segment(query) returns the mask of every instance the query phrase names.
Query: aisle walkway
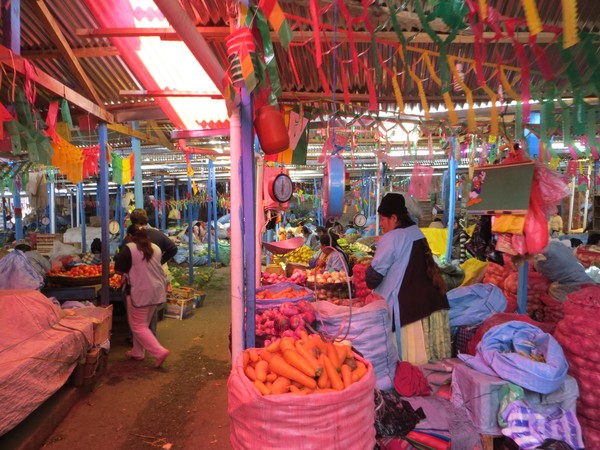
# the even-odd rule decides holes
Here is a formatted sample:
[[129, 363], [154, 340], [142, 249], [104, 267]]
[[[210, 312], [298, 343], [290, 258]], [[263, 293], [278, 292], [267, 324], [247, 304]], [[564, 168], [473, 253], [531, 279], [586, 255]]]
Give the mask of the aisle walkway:
[[208, 288], [204, 305], [194, 311], [194, 315], [182, 321], [166, 319], [159, 322], [158, 335], [160, 342], [172, 352], [161, 370], [154, 369], [150, 358], [143, 362], [126, 360], [125, 351], [129, 348], [125, 341], [126, 328], [123, 316], [115, 315], [112, 343], [107, 370], [94, 390], [74, 407], [43, 447], [52, 450], [105, 449], [109, 450], [166, 449], [207, 449], [216, 450], [229, 449], [229, 421], [227, 413], [227, 380], [230, 370], [230, 358], [228, 348], [228, 337], [230, 321], [230, 270], [226, 267], [217, 270]]

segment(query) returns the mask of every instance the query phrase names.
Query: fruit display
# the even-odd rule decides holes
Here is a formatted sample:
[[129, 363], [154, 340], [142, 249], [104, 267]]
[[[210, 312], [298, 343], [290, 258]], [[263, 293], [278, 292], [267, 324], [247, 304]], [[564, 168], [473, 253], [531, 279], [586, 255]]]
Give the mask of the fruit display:
[[324, 342], [318, 334], [307, 335], [304, 331], [299, 338], [287, 337], [277, 340], [262, 349], [251, 348], [244, 351], [242, 355], [244, 373], [262, 395], [271, 395], [324, 393], [341, 391], [360, 381], [368, 372], [367, 364], [355, 358], [350, 346], [344, 344], [331, 342]]
[[270, 272], [265, 271], [261, 273], [261, 285], [270, 285], [283, 282], [290, 282], [301, 286], [305, 285], [307, 278], [306, 272], [302, 270], [296, 269], [289, 278], [282, 274], [277, 274]]
[[369, 266], [368, 264], [360, 263], [356, 263], [353, 268], [353, 279], [354, 283], [355, 295], [359, 300], [364, 300], [371, 293], [371, 289], [368, 288], [366, 284], [366, 271]]
[[[57, 276], [61, 277], [82, 278], [96, 277], [102, 275], [102, 265], [89, 265], [81, 264], [73, 267], [68, 270], [64, 271], [54, 269], [47, 273], [50, 276], [56, 277]], [[110, 264], [110, 272], [112, 273], [114, 270], [114, 264]]]
[[120, 289], [122, 284], [122, 278], [121, 274], [117, 274], [115, 273], [110, 277], [109, 281], [109, 285], [111, 289], [116, 290]]
[[287, 262], [290, 262], [304, 264], [308, 264], [310, 259], [313, 257], [314, 251], [309, 247], [304, 245], [285, 255]]
[[347, 283], [348, 279], [345, 269], [338, 271], [327, 271], [320, 273], [312, 273], [308, 275], [307, 279], [307, 283], [315, 283], [319, 284], [328, 283]]
[[305, 330], [306, 324], [312, 324], [315, 320], [315, 314], [311, 303], [301, 300], [298, 303], [284, 302], [277, 307], [270, 308], [265, 310], [260, 314], [255, 314], [256, 326], [256, 336], [265, 341], [265, 345], [269, 345], [272, 339], [283, 337], [299, 337], [301, 332]]
[[[170, 281], [173, 287], [189, 286], [189, 268], [187, 265], [183, 266], [177, 266], [169, 264], [169, 271], [172, 276]], [[194, 288], [200, 289], [206, 286], [212, 279], [215, 272], [215, 267], [194, 267], [193, 270]]]
[[372, 253], [372, 251], [370, 247], [364, 244], [357, 242], [355, 242], [349, 246], [350, 251], [356, 254], [357, 253], [364, 254], [368, 254]]

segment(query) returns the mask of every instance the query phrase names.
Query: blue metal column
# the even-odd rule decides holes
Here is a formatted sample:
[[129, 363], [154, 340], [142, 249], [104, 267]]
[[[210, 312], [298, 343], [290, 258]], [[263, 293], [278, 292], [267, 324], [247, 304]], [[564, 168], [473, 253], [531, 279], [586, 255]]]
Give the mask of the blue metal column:
[[527, 297], [528, 285], [528, 262], [524, 260], [524, 262], [518, 269], [518, 279], [517, 302], [517, 312], [520, 314], [525, 314], [526, 312]]
[[109, 196], [108, 186], [109, 172], [106, 150], [107, 136], [107, 124], [103, 122], [98, 124], [98, 129], [100, 152], [100, 188], [98, 194], [100, 198], [101, 220], [102, 260], [102, 277], [101, 300], [101, 305], [109, 305], [110, 256], [109, 251], [109, 232], [108, 228], [109, 208], [109, 204], [108, 200]]
[[50, 233], [52, 234], [56, 233], [56, 212], [55, 189], [55, 179], [54, 172], [52, 169], [49, 174], [49, 182], [47, 183], [48, 187], [49, 201], [48, 206], [49, 210], [50, 226]]
[[215, 261], [218, 262], [220, 261], [219, 254], [218, 240], [217, 215], [217, 206], [216, 183], [216, 174], [214, 164], [212, 160], [209, 160], [209, 172], [211, 175], [211, 189], [210, 193], [212, 201], [214, 215], [213, 220], [215, 232]]
[[[101, 198], [100, 194], [101, 188], [101, 179], [99, 179], [96, 183], [96, 216], [101, 216]], [[108, 193], [105, 199], [108, 203], [109, 198]], [[106, 157], [105, 155], [105, 159], [106, 161]]]
[[82, 245], [81, 249], [84, 254], [87, 250], [86, 229], [86, 218], [85, 209], [83, 205], [83, 183], [79, 182], [77, 185], [78, 199], [77, 198], [78, 203], [78, 207], [80, 215], [81, 237], [82, 241]]
[[179, 185], [177, 177], [175, 180], [175, 196], [177, 212], [178, 212], [177, 217], [177, 227], [179, 228], [181, 225], [181, 215], [180, 198]]
[[246, 348], [255, 347], [255, 304], [256, 284], [256, 245], [255, 194], [255, 160], [253, 144], [253, 102], [251, 97], [246, 91], [242, 89], [241, 115], [240, 119], [241, 125], [241, 159], [242, 193], [243, 191], [242, 205], [244, 217], [242, 230], [243, 242], [245, 276], [244, 281], [246, 288], [246, 325], [245, 329], [246, 337], [245, 344]]
[[154, 224], [155, 228], [159, 228], [160, 226], [159, 221], [159, 217], [158, 208], [160, 207], [159, 202], [158, 186], [158, 182], [156, 177], [154, 177]]
[[452, 155], [449, 160], [449, 203], [449, 212], [447, 230], [448, 228], [448, 238], [446, 250], [446, 264], [449, 264], [452, 258], [452, 245], [454, 230], [456, 199], [456, 174], [457, 164], [454, 156], [456, 152], [456, 139], [453, 135], [452, 140], [452, 148], [453, 150]]
[[[207, 175], [207, 214], [208, 244], [207, 263], [209, 267], [212, 262], [212, 251], [211, 246], [212, 244], [211, 233], [210, 231], [213, 225], [212, 214], [212, 202], [210, 198], [210, 185], [211, 181], [210, 164]], [[217, 232], [216, 228], [213, 228], [214, 232], [215, 241], [217, 241]], [[209, 159], [209, 163], [211, 162]]]
[[[193, 232], [191, 224], [193, 219], [193, 205], [191, 201], [189, 201], [187, 206], [188, 220], [188, 250], [189, 270], [188, 274], [189, 278], [189, 283], [192, 287], [194, 278], [193, 267]], [[192, 188], [192, 182], [191, 177], [188, 176], [187, 180], [188, 196], [191, 200]]]
[[165, 182], [164, 175], [161, 175], [160, 196], [161, 201], [160, 202], [162, 215], [161, 222], [161, 228], [164, 232], [167, 228], [167, 222], [166, 203]]
[[[142, 163], [141, 144], [140, 139], [133, 137], [131, 139], [132, 150], [134, 154], [134, 186], [135, 208], [143, 208], [144, 206], [143, 190], [142, 181], [143, 177], [142, 170]], [[137, 130], [138, 126], [137, 121], [133, 121], [131, 124], [132, 130]]]

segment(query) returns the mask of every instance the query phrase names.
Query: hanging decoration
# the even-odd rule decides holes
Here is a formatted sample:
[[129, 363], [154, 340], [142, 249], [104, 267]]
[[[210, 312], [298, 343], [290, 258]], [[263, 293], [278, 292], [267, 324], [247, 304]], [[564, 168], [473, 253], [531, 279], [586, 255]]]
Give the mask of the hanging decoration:
[[256, 48], [254, 38], [249, 27], [244, 26], [239, 28], [231, 33], [225, 40], [229, 64], [228, 71], [229, 76], [233, 85], [239, 87], [244, 87], [249, 94], [254, 90], [258, 83], [256, 75], [256, 70], [253, 61], [256, 57]]
[[134, 176], [133, 172], [134, 168], [134, 155], [135, 154], [131, 153], [127, 156], [123, 157], [114, 152], [111, 153], [112, 161], [112, 181], [120, 185], [125, 185], [131, 182]]
[[568, 48], [573, 46], [578, 43], [577, 22], [577, 0], [561, 0], [563, 12], [563, 48]]
[[416, 164], [413, 168], [408, 189], [408, 194], [419, 200], [425, 200], [429, 198], [429, 194], [434, 167]]
[[71, 144], [59, 135], [56, 135], [56, 141], [52, 143], [53, 152], [52, 161], [52, 165], [56, 166], [65, 176], [68, 180], [75, 184], [83, 181], [83, 166], [84, 158], [81, 149]]

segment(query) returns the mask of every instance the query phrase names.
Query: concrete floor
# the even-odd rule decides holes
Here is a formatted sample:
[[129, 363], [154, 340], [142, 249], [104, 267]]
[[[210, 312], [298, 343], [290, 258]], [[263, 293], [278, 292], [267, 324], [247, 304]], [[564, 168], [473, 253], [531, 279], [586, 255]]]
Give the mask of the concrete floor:
[[[88, 392], [66, 387], [54, 400], [54, 407], [45, 412], [34, 413], [28, 421], [0, 439], [0, 448], [9, 449], [47, 448], [52, 450], [137, 449], [229, 449], [229, 420], [227, 410], [227, 380], [231, 367], [229, 351], [230, 301], [230, 272], [228, 266], [216, 270], [214, 277], [206, 289], [207, 295], [203, 306], [195, 310], [192, 316], [183, 320], [164, 319], [158, 323], [158, 338], [171, 354], [161, 369], [154, 369], [151, 357], [142, 362], [127, 360], [124, 352], [130, 348], [126, 342], [127, 328], [125, 317], [115, 310], [111, 347], [105, 372]], [[56, 424], [65, 413], [65, 419]]]

